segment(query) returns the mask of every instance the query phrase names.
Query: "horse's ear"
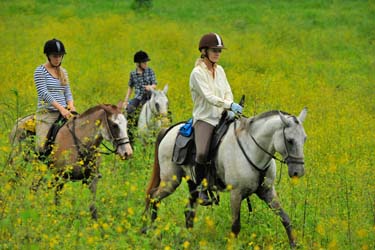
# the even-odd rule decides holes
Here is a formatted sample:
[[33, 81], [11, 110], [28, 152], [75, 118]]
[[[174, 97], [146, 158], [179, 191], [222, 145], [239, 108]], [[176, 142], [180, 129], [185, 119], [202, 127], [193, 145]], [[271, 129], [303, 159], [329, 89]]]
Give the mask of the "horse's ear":
[[290, 124], [289, 120], [286, 118], [286, 116], [279, 111], [278, 112], [280, 117], [282, 122], [283, 122], [285, 126], [289, 126]]
[[168, 90], [168, 84], [166, 84], [163, 89], [164, 94], [167, 94]]
[[307, 107], [303, 108], [303, 109], [300, 113], [298, 117], [299, 121], [302, 123], [303, 123], [307, 115], [307, 111], [308, 111]]

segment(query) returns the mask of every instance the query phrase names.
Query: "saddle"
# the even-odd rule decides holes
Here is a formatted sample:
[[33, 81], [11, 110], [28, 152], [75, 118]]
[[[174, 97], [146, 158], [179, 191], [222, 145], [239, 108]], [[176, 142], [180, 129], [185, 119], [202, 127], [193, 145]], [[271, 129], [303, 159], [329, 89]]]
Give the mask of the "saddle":
[[[195, 161], [195, 155], [196, 151], [194, 139], [194, 131], [192, 125], [192, 121], [190, 120], [181, 127], [179, 132], [177, 135], [174, 147], [172, 159], [173, 162], [179, 165], [193, 165]], [[225, 187], [224, 183], [216, 178], [216, 166], [213, 160], [216, 155], [218, 149], [223, 137], [227, 132], [230, 125], [234, 120], [234, 118], [230, 118], [227, 113], [227, 111], [224, 111], [217, 126], [215, 127], [211, 141], [210, 146], [209, 161], [211, 162], [211, 166], [209, 168], [209, 175], [215, 178], [210, 178], [214, 181], [208, 181], [213, 184], [219, 184]], [[186, 131], [190, 131], [190, 133], [186, 133]]]
[[[65, 118], [60, 114], [56, 121], [54, 122], [49, 131], [47, 135], [47, 139], [43, 151], [39, 153], [39, 160], [45, 161], [52, 151], [53, 145], [54, 145], [57, 134], [60, 129], [68, 120]], [[79, 113], [71, 112], [75, 115], [76, 115]]]

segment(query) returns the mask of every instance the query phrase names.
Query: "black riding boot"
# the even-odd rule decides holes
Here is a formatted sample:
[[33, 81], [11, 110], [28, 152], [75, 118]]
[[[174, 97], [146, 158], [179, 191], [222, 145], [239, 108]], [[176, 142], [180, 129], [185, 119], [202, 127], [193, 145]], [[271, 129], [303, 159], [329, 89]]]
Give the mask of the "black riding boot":
[[205, 165], [196, 163], [195, 166], [196, 184], [198, 185], [199, 199], [201, 199], [202, 203], [201, 201], [200, 205], [205, 206], [207, 206], [212, 204], [212, 201], [209, 199], [207, 190], [202, 183], [203, 179], [206, 177], [207, 173], [206, 168], [208, 167]]

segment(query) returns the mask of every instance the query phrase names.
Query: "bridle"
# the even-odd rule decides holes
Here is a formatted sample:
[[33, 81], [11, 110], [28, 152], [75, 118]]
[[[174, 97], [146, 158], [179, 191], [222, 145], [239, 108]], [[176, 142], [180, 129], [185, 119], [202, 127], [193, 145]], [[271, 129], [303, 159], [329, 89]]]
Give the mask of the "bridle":
[[252, 166], [257, 170], [260, 172], [265, 173], [268, 169], [270, 166], [270, 162], [273, 158], [283, 164], [285, 163], [287, 164], [291, 163], [298, 164], [304, 164], [304, 158], [295, 156], [290, 153], [286, 144], [287, 140], [285, 135], [285, 131], [286, 127], [284, 125], [283, 130], [283, 135], [285, 148], [287, 155], [284, 159], [280, 159], [275, 156], [269, 152], [256, 141], [254, 137], [250, 134], [251, 139], [252, 139], [256, 146], [262, 150], [265, 153], [270, 156], [270, 158], [265, 165], [261, 168], [256, 165], [250, 158], [246, 153], [242, 144], [240, 140], [239, 139], [238, 134], [236, 130], [236, 121], [234, 121], [234, 132], [236, 140], [240, 148], [246, 159], [250, 164]]
[[112, 150], [106, 146], [106, 145], [102, 143], [102, 145], [104, 145], [106, 149], [110, 151], [112, 153], [116, 153], [117, 150], [119, 146], [130, 143], [129, 137], [115, 137], [111, 128], [109, 125], [107, 114], [105, 112], [105, 122], [106, 128], [110, 135], [112, 144], [116, 147], [114, 148], [116, 149]]

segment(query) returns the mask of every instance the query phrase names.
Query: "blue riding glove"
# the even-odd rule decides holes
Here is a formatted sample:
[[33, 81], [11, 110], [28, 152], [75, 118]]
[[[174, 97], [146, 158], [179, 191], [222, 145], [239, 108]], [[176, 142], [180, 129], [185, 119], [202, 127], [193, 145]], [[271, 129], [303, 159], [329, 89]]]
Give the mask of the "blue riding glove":
[[242, 106], [238, 104], [233, 102], [230, 107], [230, 110], [237, 114], [243, 113], [242, 112], [243, 108]]

